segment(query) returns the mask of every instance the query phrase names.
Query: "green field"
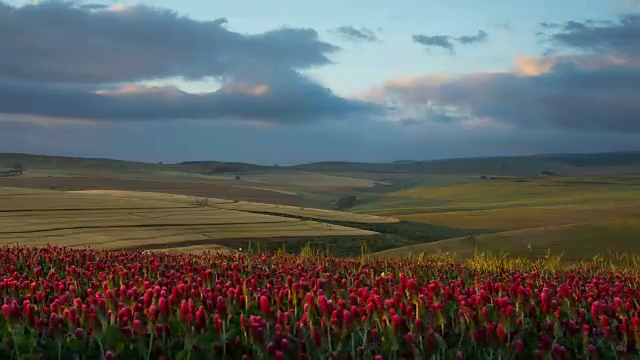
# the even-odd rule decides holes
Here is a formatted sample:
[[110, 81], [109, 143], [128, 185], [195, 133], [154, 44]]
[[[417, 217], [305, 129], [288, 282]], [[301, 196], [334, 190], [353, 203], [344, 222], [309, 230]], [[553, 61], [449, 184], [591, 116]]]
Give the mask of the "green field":
[[[392, 216], [404, 220], [464, 229], [484, 230], [492, 233], [469, 237], [463, 237], [389, 250], [379, 254], [385, 256], [400, 256], [448, 252], [468, 257], [476, 252], [501, 253], [534, 257], [542, 256], [549, 250], [555, 253], [566, 253], [565, 258], [570, 261], [599, 254], [640, 252], [640, 177], [626, 175], [612, 176], [608, 175], [599, 177], [558, 177], [521, 179], [505, 178], [493, 180], [443, 186], [423, 186], [388, 194], [387, 198], [395, 200], [399, 206], [370, 212], [379, 215]], [[431, 206], [407, 206], [416, 201], [432, 202]]]
[[605, 257], [616, 257], [621, 254], [632, 255], [640, 255], [640, 217], [598, 222], [587, 224], [543, 227], [481, 235], [470, 237], [462, 237], [393, 249], [377, 253], [376, 256], [391, 257], [419, 256], [423, 254], [449, 253], [461, 258], [469, 257], [476, 254], [507, 255], [517, 257], [540, 258], [544, 257], [549, 253], [561, 256], [564, 261], [573, 262], [589, 259], [597, 255]]
[[548, 206], [514, 207], [485, 210], [453, 211], [399, 215], [395, 218], [406, 220], [460, 228], [483, 229], [491, 231], [505, 231], [541, 227], [588, 223], [596, 221], [614, 220], [627, 217], [640, 216], [640, 207], [632, 204], [622, 204], [618, 205], [604, 205], [600, 206], [590, 205], [566, 205]]
[[[388, 194], [380, 200], [384, 204], [379, 211], [374, 210], [369, 212], [392, 213], [406, 213], [437, 212], [468, 210], [479, 210], [520, 207], [572, 205], [595, 205], [600, 206], [624, 204], [634, 204], [640, 196], [640, 176], [621, 176], [619, 177], [586, 177], [516, 178], [499, 178], [495, 180], [476, 181], [459, 184], [436, 186], [421, 186]], [[386, 205], [393, 204], [395, 209]], [[424, 205], [415, 206], [416, 202]]]
[[[447, 251], [466, 256], [478, 250], [538, 257], [548, 250], [571, 253], [567, 259], [619, 251], [635, 253], [640, 232], [635, 224], [640, 215], [640, 153], [610, 153], [606, 154], [567, 154], [418, 161], [373, 164], [340, 162], [327, 162], [288, 166], [259, 165], [213, 161], [200, 161], [171, 164], [131, 162], [106, 159], [89, 159], [19, 154], [0, 154], [0, 169], [20, 164], [25, 168], [23, 175], [0, 178], [0, 186], [22, 188], [1, 199], [5, 210], [5, 241], [45, 242], [60, 241], [65, 243], [155, 250], [159, 246], [189, 252], [247, 245], [249, 239], [269, 239], [270, 250], [282, 245], [295, 252], [307, 243], [319, 251], [331, 248], [331, 255], [359, 255], [363, 234], [367, 239], [369, 251], [391, 256]], [[158, 224], [118, 211], [133, 204], [159, 217]], [[345, 211], [335, 212], [336, 201], [345, 197], [355, 197]], [[55, 190], [37, 200], [29, 189]], [[193, 209], [195, 202], [207, 199], [207, 210]], [[20, 212], [19, 222], [8, 221], [11, 210]], [[86, 193], [82, 201], [68, 191], [79, 191]], [[276, 223], [265, 225], [258, 219], [279, 219]], [[540, 176], [543, 170], [555, 172], [556, 176]], [[88, 207], [91, 212], [81, 213], [78, 203]], [[39, 235], [25, 235], [31, 228]], [[66, 224], [61, 230], [54, 227], [57, 223]]]

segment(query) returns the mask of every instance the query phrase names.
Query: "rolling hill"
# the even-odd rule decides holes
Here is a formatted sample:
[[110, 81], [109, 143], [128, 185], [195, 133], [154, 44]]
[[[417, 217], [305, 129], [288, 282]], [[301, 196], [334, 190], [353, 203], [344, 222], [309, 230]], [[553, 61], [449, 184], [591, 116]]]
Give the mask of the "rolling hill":
[[509, 176], [522, 176], [537, 175], [542, 171], [548, 170], [568, 175], [573, 174], [604, 173], [611, 172], [640, 173], [640, 152], [613, 152], [607, 153], [563, 154], [544, 154], [524, 156], [510, 156], [446, 159], [423, 161], [404, 160], [388, 163], [336, 162], [321, 162], [287, 166], [261, 165], [237, 162], [205, 161], [187, 161], [175, 164], [159, 164], [107, 159], [51, 156], [10, 153], [0, 153], [0, 167], [10, 167], [16, 163], [22, 163], [26, 168], [49, 169], [53, 168], [111, 170], [118, 172], [127, 171], [154, 171], [171, 170], [200, 173], [210, 173], [226, 169], [230, 172], [268, 172], [297, 171], [331, 173], [350, 172], [383, 173], [450, 174], [487, 174]]

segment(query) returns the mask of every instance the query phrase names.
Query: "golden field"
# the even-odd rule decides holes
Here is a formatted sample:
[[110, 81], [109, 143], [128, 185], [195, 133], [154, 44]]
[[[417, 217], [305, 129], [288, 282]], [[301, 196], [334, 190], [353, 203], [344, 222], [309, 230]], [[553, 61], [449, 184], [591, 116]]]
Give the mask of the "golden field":
[[[77, 247], [88, 246], [110, 250], [123, 249], [175, 249], [179, 251], [194, 252], [235, 248], [232, 239], [262, 239], [295, 237], [356, 236], [372, 236], [375, 232], [317, 222], [244, 211], [248, 210], [278, 212], [305, 212], [292, 207], [281, 207], [270, 209], [271, 205], [208, 199], [205, 206], [190, 196], [152, 193], [116, 191], [85, 191], [71, 192], [6, 188], [0, 188], [0, 245], [16, 243], [29, 246], [41, 246], [49, 243]], [[307, 212], [327, 217], [348, 219], [350, 215], [336, 212], [308, 209]], [[389, 221], [378, 217], [354, 214], [358, 220]]]

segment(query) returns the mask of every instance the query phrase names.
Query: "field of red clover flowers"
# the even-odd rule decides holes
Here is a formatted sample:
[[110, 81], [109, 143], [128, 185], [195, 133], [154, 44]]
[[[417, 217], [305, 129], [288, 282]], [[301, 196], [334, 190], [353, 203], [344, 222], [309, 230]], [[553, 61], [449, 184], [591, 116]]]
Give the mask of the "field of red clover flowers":
[[55, 247], [41, 248], [7, 247], [0, 251], [0, 295], [3, 303], [0, 318], [0, 359], [297, 359], [639, 359], [640, 337], [640, 272], [589, 265], [559, 270], [547, 268], [540, 262], [502, 262], [496, 259], [491, 267], [441, 258], [423, 258], [410, 260], [342, 259], [312, 255], [269, 254], [183, 255], [172, 253], [109, 252]]

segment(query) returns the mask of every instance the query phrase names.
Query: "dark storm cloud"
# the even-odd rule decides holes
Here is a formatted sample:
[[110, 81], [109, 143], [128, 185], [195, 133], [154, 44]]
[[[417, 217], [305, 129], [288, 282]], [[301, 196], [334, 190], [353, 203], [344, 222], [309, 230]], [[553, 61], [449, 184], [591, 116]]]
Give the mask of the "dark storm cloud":
[[194, 119], [212, 120], [225, 119], [235, 119], [293, 124], [352, 115], [369, 115], [378, 112], [378, 107], [368, 103], [340, 98], [332, 93], [329, 89], [323, 88], [291, 71], [279, 71], [266, 81], [269, 85], [255, 85], [239, 81], [233, 82], [217, 91], [203, 94], [190, 94], [173, 87], [154, 87], [130, 86], [113, 90], [91, 92], [35, 85], [0, 84], [0, 113], [11, 114], [26, 114], [67, 119], [83, 119], [111, 121]]
[[338, 50], [336, 46], [319, 40], [316, 30], [304, 28], [282, 28], [255, 35], [247, 35], [230, 31], [223, 27], [226, 20], [199, 21], [179, 16], [173, 11], [139, 5], [119, 10], [91, 9], [61, 2], [46, 1], [33, 5], [14, 7], [7, 4], [0, 4], [0, 46], [2, 53], [0, 60], [0, 78], [7, 80], [39, 82], [126, 82], [179, 76], [191, 79], [223, 75], [245, 67], [270, 66], [303, 69], [331, 63], [327, 55]]
[[[400, 108], [428, 109], [423, 114], [423, 120], [429, 122], [440, 116], [433, 109], [454, 108], [459, 110], [461, 120], [473, 118], [527, 131], [534, 129], [557, 129], [573, 132], [627, 133], [640, 134], [640, 96], [640, 41], [640, 15], [626, 15], [617, 22], [595, 21], [576, 22], [572, 21], [563, 24], [545, 25], [549, 29], [556, 29], [554, 33], [547, 34], [557, 45], [571, 51], [573, 55], [558, 55], [539, 58], [519, 58], [516, 72], [470, 74], [446, 79], [428, 76], [391, 81], [372, 93], [371, 98], [378, 101], [393, 101]], [[582, 50], [579, 55], [574, 50]]]
[[[326, 88], [302, 75], [299, 71], [331, 63], [327, 56], [340, 48], [320, 40], [315, 30], [304, 28], [282, 28], [258, 34], [248, 35], [228, 30], [226, 17], [210, 21], [197, 21], [168, 10], [139, 5], [134, 7], [118, 8], [48, 1], [16, 8], [0, 1], [0, 113], [110, 121], [190, 119], [241, 119], [279, 123], [302, 123], [320, 119], [338, 119], [352, 115], [376, 112], [377, 106], [339, 97]], [[219, 90], [203, 94], [190, 94], [171, 87], [146, 88], [135, 84], [141, 81], [178, 77], [189, 80], [216, 79], [222, 84]]]
[[378, 42], [380, 41], [375, 32], [367, 28], [362, 28], [358, 29], [354, 27], [350, 26], [341, 26], [337, 28], [330, 31], [339, 34], [342, 38], [353, 41], [370, 42]]
[[425, 129], [417, 122], [411, 125], [406, 121], [405, 126], [379, 122], [367, 123], [367, 131], [358, 123], [318, 123], [303, 127], [258, 127], [226, 122], [213, 124], [200, 122], [114, 123], [86, 126], [64, 123], [49, 127], [25, 124], [10, 131], [11, 124], [0, 121], [0, 151], [52, 154], [67, 156], [105, 157], [169, 163], [190, 160], [242, 161], [265, 164], [295, 164], [316, 161], [392, 161], [402, 159], [425, 160], [435, 158], [524, 154], [557, 152], [607, 151], [640, 149], [639, 137], [632, 134], [614, 134], [567, 132], [554, 130], [544, 131], [497, 131], [493, 129], [474, 129], [467, 131], [445, 127], [439, 130]]
[[413, 41], [427, 48], [438, 47], [446, 49], [453, 53], [455, 50], [455, 43], [462, 45], [467, 45], [486, 41], [488, 37], [488, 33], [483, 30], [479, 30], [477, 34], [473, 35], [465, 35], [457, 37], [446, 35], [434, 35], [432, 36], [419, 34], [411, 36]]

